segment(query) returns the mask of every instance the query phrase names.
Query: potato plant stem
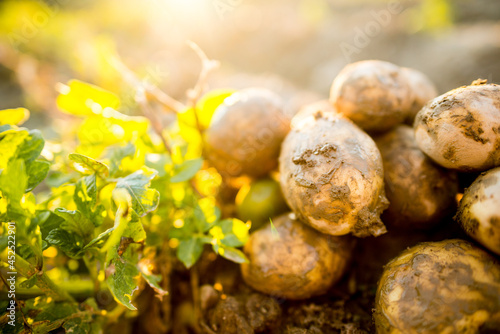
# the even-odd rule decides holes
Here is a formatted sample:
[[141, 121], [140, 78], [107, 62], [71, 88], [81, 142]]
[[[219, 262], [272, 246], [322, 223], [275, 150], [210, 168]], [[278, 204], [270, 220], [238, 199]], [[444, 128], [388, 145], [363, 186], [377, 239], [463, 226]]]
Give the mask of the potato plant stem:
[[193, 302], [193, 306], [196, 320], [195, 325], [196, 327], [194, 328], [197, 333], [201, 333], [200, 322], [202, 318], [199, 288], [199, 277], [197, 268], [196, 263], [190, 270], [190, 279], [191, 287]]
[[25, 260], [16, 254], [15, 267], [18, 272], [22, 275], [28, 278], [33, 275], [37, 275], [37, 280], [36, 285], [43, 293], [57, 301], [74, 301], [74, 299], [68, 292], [64, 290], [59, 286], [54, 283], [43, 271], [39, 271], [35, 267]]
[[[58, 283], [58, 287], [62, 290], [66, 292], [73, 297], [78, 299], [82, 299], [92, 297], [94, 293], [94, 283], [91, 281], [77, 280], [79, 281], [64, 282]], [[19, 300], [24, 300], [33, 298], [46, 294], [40, 287], [36, 287], [28, 289], [24, 288], [16, 287], [16, 298]], [[0, 300], [8, 300], [7, 294], [0, 294]]]

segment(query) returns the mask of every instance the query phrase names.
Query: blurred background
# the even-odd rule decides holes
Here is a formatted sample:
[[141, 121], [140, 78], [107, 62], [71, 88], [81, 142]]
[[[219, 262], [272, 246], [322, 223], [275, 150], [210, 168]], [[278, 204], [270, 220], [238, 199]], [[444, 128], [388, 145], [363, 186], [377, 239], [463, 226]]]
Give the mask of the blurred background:
[[124, 102], [124, 113], [134, 113], [133, 97], [122, 76], [108, 61], [117, 56], [142, 79], [147, 80], [181, 101], [186, 99], [185, 93], [195, 82], [201, 68], [199, 59], [186, 43], [187, 39], [196, 42], [209, 57], [221, 61], [221, 66], [209, 79], [210, 88], [240, 88], [252, 86], [264, 86], [278, 91], [295, 108], [300, 104], [328, 96], [330, 84], [341, 68], [350, 62], [366, 59], [380, 59], [424, 71], [436, 84], [440, 93], [468, 83], [479, 77], [500, 83], [500, 1], [494, 0], [192, 0], [46, 0], [28, 1], [0, 1], [0, 108], [27, 106], [33, 115], [26, 127], [46, 128], [55, 121], [66, 116], [58, 112], [55, 104], [56, 84], [75, 78], [95, 84], [119, 94]]

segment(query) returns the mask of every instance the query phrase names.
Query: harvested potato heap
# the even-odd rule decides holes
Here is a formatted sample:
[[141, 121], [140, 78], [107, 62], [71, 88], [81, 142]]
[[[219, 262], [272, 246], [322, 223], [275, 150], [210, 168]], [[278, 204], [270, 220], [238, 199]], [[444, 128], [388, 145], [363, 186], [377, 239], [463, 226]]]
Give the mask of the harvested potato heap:
[[[284, 208], [274, 202], [278, 188], [272, 178], [256, 180], [238, 195], [238, 211], [241, 217], [264, 224], [252, 233], [244, 249], [250, 263], [240, 264], [244, 281], [257, 291], [288, 299], [303, 299], [324, 294], [344, 275], [351, 257], [354, 239], [343, 235], [350, 234], [356, 237], [378, 236], [386, 232], [385, 221], [389, 227], [409, 231], [434, 228], [457, 210], [456, 196], [459, 191], [457, 171], [482, 172], [500, 165], [500, 87], [480, 80], [469, 86], [456, 89], [438, 97], [434, 85], [420, 72], [381, 61], [362, 61], [345, 67], [332, 84], [330, 99], [306, 106], [288, 122], [275, 95], [265, 90], [251, 89], [234, 94], [218, 108], [206, 137], [210, 161], [226, 176], [247, 175], [256, 178], [265, 176], [278, 165], [281, 191], [292, 212], [273, 219], [274, 225], [263, 223], [268, 215], [279, 214], [272, 207]], [[378, 286], [374, 317], [377, 333], [476, 333], [500, 328], [500, 265], [494, 257], [467, 241], [455, 239], [420, 244], [403, 252], [386, 265]], [[468, 234], [492, 252], [500, 255], [500, 167], [484, 173], [465, 191], [456, 217]], [[264, 217], [251, 210], [265, 207]], [[414, 120], [414, 128], [402, 124]], [[422, 241], [428, 234], [422, 233], [417, 237]], [[374, 140], [363, 129], [374, 135]]]
[[500, 168], [495, 168], [484, 173], [475, 180], [470, 187], [466, 189], [465, 193], [460, 203], [459, 209], [456, 218], [461, 224], [467, 234], [476, 240], [491, 251], [500, 255]]
[[447, 240], [439, 242], [422, 243], [405, 251], [386, 265], [377, 290], [374, 317], [377, 333], [465, 333], [494, 332], [500, 328], [500, 265], [497, 260], [487, 253], [468, 242], [461, 240]]
[[266, 89], [250, 88], [235, 93], [228, 97], [215, 111], [210, 125], [205, 134], [207, 157], [211, 164], [224, 176], [234, 176], [247, 175], [255, 177], [263, 176], [276, 168], [281, 144], [289, 129], [289, 118], [284, 114], [281, 99], [274, 93]]
[[337, 111], [350, 119], [367, 132], [374, 133], [386, 131], [407, 120], [411, 120], [419, 109], [430, 99], [437, 95], [434, 85], [424, 74], [416, 70], [400, 67], [388, 62], [376, 60], [368, 60], [349, 64], [340, 72], [333, 82], [330, 93], [330, 100]]
[[500, 86], [493, 84], [487, 84], [486, 81], [478, 80], [471, 85], [455, 89], [436, 98], [429, 103], [417, 114], [414, 125], [416, 142], [422, 151], [443, 167], [467, 172], [478, 171], [484, 171], [500, 165]]
[[408, 230], [432, 228], [440, 223], [442, 219], [451, 214], [456, 208], [456, 202], [455, 197], [458, 192], [458, 179], [455, 171], [449, 171], [433, 163], [418, 147], [415, 141], [413, 129], [406, 125], [400, 125], [386, 134], [375, 137], [375, 141], [382, 155], [384, 170], [385, 191], [390, 204], [387, 210], [382, 214], [382, 219], [387, 226]]
[[290, 299], [304, 299], [324, 293], [343, 276], [349, 260], [352, 249], [350, 239], [346, 237], [334, 237], [325, 235], [303, 224], [296, 219], [294, 214], [284, 214], [274, 220], [275, 232], [270, 224], [252, 234], [244, 249], [249, 259], [249, 263], [241, 265], [242, 276], [246, 283], [257, 290], [274, 296]]
[[335, 235], [344, 235], [349, 233], [362, 237], [372, 235], [376, 236], [385, 233], [385, 227], [380, 219], [380, 214], [388, 205], [384, 192], [382, 159], [374, 141], [363, 131], [349, 120], [330, 110], [326, 110], [320, 105], [318, 109], [308, 108], [296, 115], [292, 122], [292, 129], [283, 143], [279, 160], [280, 181], [285, 199], [291, 208], [303, 222], [326, 234]]

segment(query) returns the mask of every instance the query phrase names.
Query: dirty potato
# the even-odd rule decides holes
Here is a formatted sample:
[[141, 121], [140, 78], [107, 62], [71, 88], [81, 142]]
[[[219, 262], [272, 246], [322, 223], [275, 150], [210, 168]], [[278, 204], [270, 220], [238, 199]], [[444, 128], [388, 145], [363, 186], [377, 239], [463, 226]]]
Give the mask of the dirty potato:
[[416, 141], [421, 150], [443, 167], [467, 172], [478, 171], [483, 171], [500, 165], [500, 85], [488, 84], [484, 81], [478, 80], [471, 85], [455, 89], [436, 98], [430, 102], [417, 114], [414, 125]]
[[386, 131], [398, 124], [404, 122], [413, 104], [411, 92], [407, 76], [403, 74], [400, 67], [388, 62], [376, 60], [366, 60], [347, 65], [333, 81], [330, 93], [330, 101], [339, 112], [349, 118], [363, 129], [369, 132], [381, 132]]
[[377, 333], [471, 333], [477, 333], [490, 328], [500, 328], [500, 265], [495, 258], [467, 241], [454, 239], [442, 241], [422, 243], [405, 251], [386, 265], [377, 290], [374, 317]]
[[479, 176], [465, 192], [463, 197], [460, 203], [456, 218], [461, 224], [467, 234], [479, 242], [484, 246], [500, 256], [500, 168], [496, 168], [485, 172]]
[[247, 175], [256, 177], [265, 175], [276, 167], [281, 144], [289, 129], [289, 118], [284, 114], [281, 100], [278, 96], [269, 90], [256, 88], [248, 88], [235, 93], [224, 100], [223, 104], [218, 107], [214, 113], [211, 123], [205, 134], [206, 152], [207, 159], [224, 176], [234, 176]]
[[324, 293], [341, 278], [345, 271], [352, 252], [352, 240], [348, 237], [336, 237], [324, 235], [300, 222], [293, 213], [281, 215], [273, 221], [275, 232], [270, 224], [254, 232], [245, 246], [244, 251], [250, 262], [241, 264], [241, 270], [244, 281], [255, 290], [274, 296], [293, 300], [304, 299]]
[[410, 108], [407, 113], [407, 117], [406, 122], [411, 125], [413, 124], [416, 114], [431, 100], [438, 96], [438, 92], [436, 87], [432, 81], [423, 73], [417, 70], [410, 68], [403, 67], [401, 70], [403, 74], [406, 78], [408, 84], [410, 88], [412, 104]]
[[344, 235], [349, 233], [362, 237], [372, 235], [377, 236], [386, 232], [385, 227], [380, 219], [380, 214], [388, 205], [384, 192], [382, 159], [374, 141], [364, 132], [349, 120], [338, 114], [307, 108], [303, 112], [299, 112], [292, 121], [292, 129], [284, 141], [280, 156], [280, 183], [286, 200], [290, 207], [298, 216], [303, 221], [321, 232], [332, 235]]
[[456, 209], [456, 202], [455, 197], [458, 192], [458, 180], [456, 172], [444, 169], [431, 161], [418, 147], [415, 141], [413, 129], [406, 125], [400, 125], [386, 134], [376, 137], [375, 141], [382, 155], [384, 168], [385, 192], [390, 204], [387, 210], [382, 214], [382, 220], [389, 226], [409, 230], [431, 228]]

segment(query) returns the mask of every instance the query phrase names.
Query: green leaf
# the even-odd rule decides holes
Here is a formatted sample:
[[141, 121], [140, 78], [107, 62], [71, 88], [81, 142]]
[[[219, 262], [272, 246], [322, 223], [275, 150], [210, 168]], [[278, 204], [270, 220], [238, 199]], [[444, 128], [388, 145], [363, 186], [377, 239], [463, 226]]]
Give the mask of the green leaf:
[[121, 163], [124, 158], [128, 157], [132, 157], [135, 155], [136, 149], [132, 143], [128, 143], [127, 145], [123, 146], [113, 146], [108, 148], [104, 154], [105, 158], [109, 159], [110, 165], [110, 175], [115, 175], [119, 172]]
[[197, 236], [187, 240], [181, 240], [177, 249], [177, 256], [186, 267], [186, 268], [190, 268], [193, 264], [194, 265], [201, 255], [203, 250], [203, 243]]
[[151, 288], [155, 291], [157, 295], [161, 298], [165, 295], [168, 295], [168, 291], [165, 290], [161, 288], [160, 283], [162, 280], [162, 276], [160, 275], [154, 275], [145, 271], [143, 266], [139, 266], [142, 276]]
[[51, 230], [45, 240], [52, 245], [56, 246], [59, 248], [68, 256], [76, 259], [81, 258], [84, 242], [82, 238], [78, 235], [74, 233], [71, 233], [61, 228], [57, 228], [52, 230]]
[[100, 234], [95, 238], [88, 243], [84, 248], [85, 250], [89, 249], [93, 247], [97, 247], [103, 244], [104, 242], [109, 236], [113, 231], [115, 228], [113, 227], [111, 228], [110, 228]]
[[26, 176], [25, 165], [24, 161], [20, 159], [11, 160], [11, 161], [5, 169], [0, 173], [0, 189], [7, 202], [7, 210], [6, 217], [10, 220], [16, 221], [18, 223], [25, 221], [30, 215], [29, 211], [25, 209], [21, 206], [21, 201], [28, 183], [28, 177]]
[[141, 242], [145, 240], [147, 236], [143, 226], [141, 222], [139, 221], [129, 221], [128, 225], [123, 233], [122, 237], [132, 238], [134, 242]]
[[108, 286], [115, 299], [130, 310], [135, 310], [137, 309], [131, 302], [133, 293], [138, 289], [137, 278], [139, 274], [139, 271], [136, 266], [126, 261], [120, 261], [120, 259], [115, 259], [110, 264], [111, 268], [108, 267], [108, 270], [113, 272], [107, 279]]
[[92, 222], [96, 227], [101, 225], [104, 218], [102, 214], [105, 208], [101, 205], [96, 206], [97, 200], [97, 181], [96, 174], [92, 174], [82, 178], [78, 180], [75, 186], [75, 190], [73, 198], [78, 210]]
[[10, 109], [0, 110], [0, 125], [12, 124], [13, 125], [19, 125], [23, 123], [27, 120], [29, 119], [30, 114], [28, 110], [24, 108], [17, 108], [15, 109]]
[[28, 289], [32, 288], [36, 283], [37, 281], [37, 276], [38, 275], [34, 274], [33, 275], [24, 281], [19, 285], [21, 288]]
[[43, 181], [46, 177], [50, 168], [50, 163], [46, 161], [38, 160], [34, 160], [27, 165], [28, 185], [26, 192], [32, 191], [35, 187]]
[[38, 211], [35, 216], [32, 220], [33, 223], [40, 227], [40, 229], [42, 236], [43, 241], [52, 230], [59, 227], [64, 221], [64, 218], [60, 217], [53, 212], [46, 210]]
[[180, 165], [176, 166], [174, 176], [169, 180], [173, 183], [183, 182], [188, 180], [195, 176], [195, 175], [201, 168], [203, 164], [203, 158], [196, 158], [198, 159], [188, 160], [184, 162]]
[[75, 233], [82, 238], [86, 239], [92, 236], [95, 228], [92, 222], [79, 211], [77, 210], [68, 210], [61, 208], [57, 208], [54, 213], [65, 220], [61, 225], [61, 228], [69, 232]]
[[45, 140], [44, 140], [40, 131], [38, 130], [30, 130], [29, 135], [19, 147], [18, 149], [17, 156], [22, 159], [24, 159], [26, 163], [28, 163], [38, 158], [43, 150], [45, 144]]
[[228, 247], [223, 245], [222, 244], [218, 250], [218, 253], [223, 257], [233, 262], [238, 263], [248, 263], [248, 259], [247, 258], [242, 251], [232, 247]]
[[16, 156], [18, 150], [21, 145], [29, 136], [29, 132], [25, 130], [10, 129], [0, 133], [0, 170], [6, 168], [8, 163], [10, 159]]
[[9, 204], [19, 206], [25, 190], [28, 184], [28, 179], [26, 175], [25, 165], [24, 161], [20, 159], [17, 159], [10, 162], [0, 175], [0, 190], [7, 199]]
[[215, 225], [220, 227], [224, 236], [221, 240], [221, 244], [231, 247], [240, 247], [244, 245], [248, 241], [249, 233], [248, 235], [249, 228], [246, 224], [241, 221], [237, 219], [228, 219], [217, 222]]
[[103, 115], [87, 117], [78, 130], [78, 137], [82, 146], [102, 146], [102, 150], [111, 145], [118, 145], [135, 140], [142, 135], [146, 134], [149, 126], [149, 122], [146, 117], [136, 116], [128, 116], [112, 109], [105, 109]]
[[117, 191], [125, 190], [130, 194], [132, 205], [132, 209], [139, 217], [143, 216], [157, 208], [159, 201], [159, 193], [157, 190], [149, 188], [151, 180], [157, 175], [157, 172], [144, 166], [143, 169], [118, 180], [117, 184], [113, 192], [113, 197]]
[[69, 159], [75, 162], [77, 170], [85, 174], [91, 174], [96, 173], [105, 176], [109, 176], [109, 170], [108, 166], [101, 162], [94, 159], [81, 154], [75, 153], [69, 154]]
[[199, 124], [202, 129], [207, 129], [209, 126], [213, 115], [216, 109], [219, 105], [223, 103], [226, 98], [234, 93], [236, 91], [229, 89], [218, 89], [209, 92], [202, 97], [199, 101], [196, 106], [196, 116], [193, 109], [193, 108], [186, 109], [186, 110], [178, 114], [178, 119], [181, 129], [185, 126], [196, 128], [196, 118], [197, 116]]
[[91, 329], [91, 325], [92, 319], [90, 316], [88, 316], [84, 318], [80, 317], [71, 318], [65, 321], [63, 327], [65, 329], [65, 333], [68, 334], [89, 334]]
[[61, 85], [60, 90], [60, 94], [57, 98], [57, 106], [63, 111], [70, 114], [81, 116], [88, 116], [102, 113], [103, 109], [107, 107], [117, 109], [120, 104], [119, 98], [114, 94], [97, 86], [77, 80], [70, 80], [67, 85]]

